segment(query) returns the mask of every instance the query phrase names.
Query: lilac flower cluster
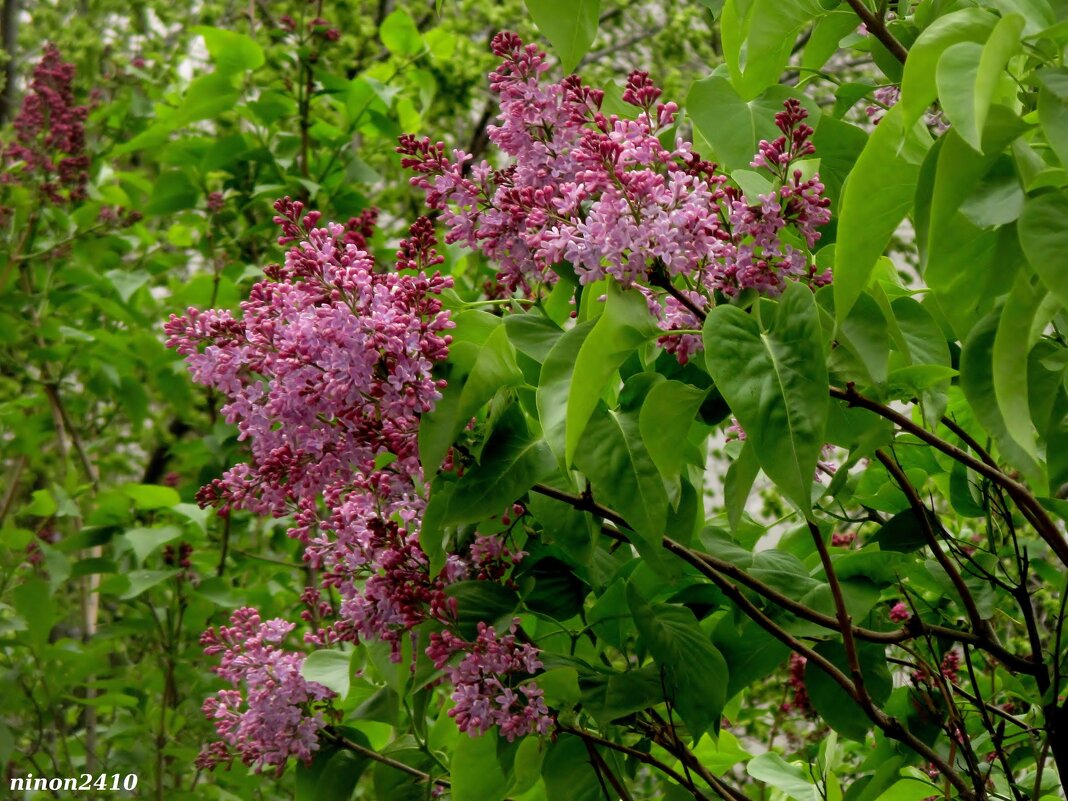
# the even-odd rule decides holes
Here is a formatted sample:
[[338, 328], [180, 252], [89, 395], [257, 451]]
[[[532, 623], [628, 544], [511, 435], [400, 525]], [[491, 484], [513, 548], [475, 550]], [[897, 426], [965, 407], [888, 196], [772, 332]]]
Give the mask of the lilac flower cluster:
[[[525, 290], [556, 280], [550, 266], [569, 261], [584, 284], [610, 275], [627, 286], [643, 280], [665, 331], [700, 327], [692, 312], [676, 299], [680, 293], [702, 310], [716, 291], [732, 296], [747, 288], [778, 295], [787, 280], [805, 280], [820, 286], [831, 280], [829, 274], [818, 274], [807, 251], [785, 241], [784, 230], [792, 227], [811, 250], [831, 215], [818, 175], [804, 180], [795, 163], [815, 152], [804, 108], [792, 99], [775, 119], [783, 135], [772, 142], [762, 141], [752, 166], [768, 170], [776, 183], [769, 192], [752, 199], [678, 137], [670, 150], [661, 143], [676, 122], [677, 104], [658, 102], [661, 92], [644, 72], [633, 72], [622, 98], [638, 110], [634, 120], [601, 112], [604, 91], [585, 86], [575, 74], [553, 84], [542, 79], [549, 67], [544, 53], [507, 32], [494, 38], [493, 49], [503, 62], [490, 76], [490, 88], [500, 98], [499, 124], [488, 127], [488, 137], [510, 160], [504, 168], [468, 164], [472, 157], [459, 149], [446, 156], [445, 145], [405, 134], [398, 143], [403, 165], [417, 173], [411, 183], [426, 190], [427, 204], [441, 211], [448, 240], [481, 250], [499, 267], [498, 279], [506, 291]], [[662, 342], [684, 361], [701, 345], [698, 338], [684, 334]], [[667, 281], [685, 284], [667, 297], [648, 286], [664, 288]]]
[[[305, 593], [308, 644], [321, 647], [342, 641], [380, 640], [391, 644], [393, 660], [401, 661], [403, 637], [428, 619], [446, 626], [442, 642], [460, 642], [447, 630], [455, 621], [455, 607], [444, 588], [458, 579], [500, 580], [524, 554], [507, 548], [499, 537], [478, 536], [466, 560], [452, 553], [440, 575], [434, 577], [418, 539], [424, 505], [417, 436], [420, 415], [433, 409], [443, 387], [430, 370], [447, 355], [452, 324], [438, 297], [452, 279], [425, 272], [442, 262], [429, 219], [418, 219], [400, 245], [394, 271], [379, 271], [365, 248], [376, 218], [371, 211], [340, 225], [317, 226], [320, 215], [287, 198], [276, 203], [281, 244], [290, 246], [283, 264], [266, 268], [267, 279], [254, 286], [239, 318], [226, 311], [192, 309], [166, 323], [167, 344], [185, 356], [195, 381], [217, 389], [227, 400], [221, 412], [249, 442], [252, 458], [202, 489], [197, 499], [227, 515], [233, 508], [295, 519], [289, 534], [304, 543], [304, 560], [321, 572], [323, 588], [336, 590], [340, 603], [327, 603], [318, 587]], [[229, 629], [205, 635], [206, 653], [224, 653], [221, 675], [248, 686], [247, 700], [236, 690], [222, 692], [204, 706], [220, 734], [249, 764], [282, 766], [288, 755], [308, 757], [322, 716], [303, 715], [299, 706], [320, 697], [298, 681], [300, 657], [260, 646], [280, 640], [293, 626], [275, 620], [261, 628], [250, 610]], [[472, 705], [477, 687], [489, 694], [484, 702], [497, 710], [512, 709], [511, 731], [526, 731], [518, 716], [527, 715], [538, 732], [547, 729], [548, 714], [535, 685], [520, 688], [528, 703], [518, 708], [503, 683], [521, 661], [529, 674], [539, 666], [534, 646], [516, 646], [512, 635], [498, 639], [491, 628], [482, 632], [471, 653], [485, 656], [478, 683], [471, 680], [472, 665], [457, 672], [457, 693]], [[218, 743], [206, 752], [205, 764], [217, 762], [231, 751]], [[480, 727], [482, 718], [462, 713], [456, 713], [461, 730]], [[279, 694], [274, 706], [259, 696], [268, 685]], [[280, 726], [273, 747], [267, 730]]]
[[48, 42], [40, 60], [34, 68], [31, 83], [13, 123], [15, 138], [1, 151], [5, 169], [0, 178], [5, 183], [22, 183], [33, 179], [42, 197], [55, 204], [85, 199], [88, 176], [89, 158], [85, 153], [85, 138], [84, 123], [90, 108], [75, 104], [73, 91], [74, 65], [63, 61], [59, 48]]
[[321, 712], [312, 710], [314, 705], [333, 696], [333, 692], [318, 683], [306, 681], [300, 673], [305, 655], [285, 650], [279, 647], [295, 625], [280, 619], [262, 621], [257, 610], [243, 607], [232, 614], [231, 625], [208, 630], [200, 637], [206, 655], [222, 655], [216, 673], [230, 682], [235, 689], [222, 690], [204, 702], [203, 711], [214, 723], [217, 732], [229, 745], [217, 741], [203, 751], [197, 761], [198, 767], [209, 768], [237, 757], [258, 771], [272, 765], [280, 774], [290, 756], [309, 762], [318, 747], [317, 734], [325, 722]]
[[[438, 669], [446, 669], [454, 690], [451, 698], [455, 702], [448, 714], [455, 718], [459, 729], [474, 738], [495, 725], [500, 727], [500, 732], [510, 743], [519, 737], [534, 733], [547, 734], [553, 722], [543, 698], [543, 692], [533, 681], [515, 684], [514, 679], [533, 674], [543, 666], [533, 645], [518, 643], [516, 635], [519, 620], [513, 620], [508, 634], [500, 637], [492, 626], [480, 621], [476, 640], [468, 642], [447, 630], [433, 635], [427, 653]], [[465, 654], [458, 662], [452, 658], [458, 653]]]

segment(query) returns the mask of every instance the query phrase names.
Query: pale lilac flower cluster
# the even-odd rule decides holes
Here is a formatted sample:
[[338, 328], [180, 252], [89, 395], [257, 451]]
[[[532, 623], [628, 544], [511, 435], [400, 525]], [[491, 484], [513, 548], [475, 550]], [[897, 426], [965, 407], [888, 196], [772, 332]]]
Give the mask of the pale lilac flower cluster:
[[878, 105], [870, 105], [865, 108], [865, 112], [870, 120], [873, 124], [878, 124], [885, 115], [886, 110], [897, 104], [900, 98], [900, 88], [895, 85], [880, 86], [873, 92], [873, 97]]
[[[447, 155], [444, 144], [407, 135], [400, 138], [402, 164], [417, 173], [411, 182], [426, 191], [428, 205], [441, 211], [449, 242], [460, 242], [487, 255], [499, 268], [498, 280], [509, 292], [555, 281], [551, 266], [568, 261], [584, 284], [610, 275], [627, 286], [640, 281], [663, 290], [673, 283], [669, 297], [658, 291], [651, 296], [664, 331], [700, 328], [692, 309], [677, 300], [681, 294], [702, 310], [715, 292], [733, 295], [747, 288], [778, 295], [787, 280], [805, 280], [820, 286], [831, 279], [827, 274], [817, 275], [808, 252], [819, 240], [818, 228], [830, 220], [829, 204], [817, 175], [804, 180], [794, 165], [814, 152], [805, 110], [793, 99], [775, 119], [783, 135], [773, 142], [763, 141], [753, 164], [770, 172], [775, 181], [771, 191], [752, 199], [678, 137], [670, 149], [661, 143], [675, 123], [677, 104], [657, 102], [661, 93], [644, 72], [632, 72], [622, 99], [637, 108], [635, 119], [602, 113], [603, 91], [584, 86], [577, 75], [549, 84], [543, 77], [548, 68], [544, 53], [507, 32], [494, 38], [493, 49], [503, 62], [490, 76], [490, 88], [500, 99], [499, 124], [488, 127], [488, 137], [510, 159], [504, 168], [469, 164], [471, 156], [458, 149]], [[688, 333], [663, 341], [684, 360], [700, 347], [699, 339]], [[796, 230], [808, 250], [787, 243], [782, 235], [787, 226]]]
[[73, 84], [75, 70], [72, 64], [64, 62], [58, 49], [53, 43], [46, 43], [42, 57], [34, 68], [31, 83], [12, 125], [16, 138], [3, 149], [2, 156], [6, 170], [0, 177], [4, 183], [23, 182], [31, 177], [39, 182], [37, 187], [43, 197], [56, 204], [85, 199], [90, 159], [85, 153], [85, 136], [84, 123], [89, 111], [88, 106], [74, 104]]
[[[437, 668], [447, 670], [449, 681], [455, 686], [451, 699], [455, 702], [448, 714], [455, 718], [459, 729], [475, 737], [496, 725], [509, 742], [529, 734], [546, 734], [551, 730], [553, 719], [543, 699], [543, 691], [530, 681], [518, 683], [525, 676], [530, 676], [543, 667], [536, 647], [517, 641], [518, 620], [513, 620], [508, 634], [501, 636], [488, 624], [479, 622], [476, 640], [469, 642], [448, 631], [433, 634], [427, 652]], [[457, 662], [452, 658], [459, 653], [465, 654]]]
[[333, 692], [320, 684], [305, 680], [300, 673], [305, 655], [284, 650], [280, 645], [295, 625], [280, 619], [262, 621], [257, 610], [243, 607], [232, 614], [231, 625], [208, 630], [200, 637], [206, 655], [221, 655], [220, 664], [213, 670], [238, 689], [222, 690], [204, 702], [203, 711], [214, 723], [217, 732], [222, 739], [203, 751], [197, 762], [198, 766], [207, 768], [236, 757], [259, 772], [271, 765], [280, 773], [291, 756], [309, 762], [318, 747], [317, 734], [325, 722], [322, 714], [314, 709], [314, 705], [333, 696]]
[[507, 547], [503, 538], [497, 535], [477, 535], [470, 547], [470, 553], [471, 565], [475, 579], [495, 581], [501, 579], [513, 565], [517, 564], [528, 554], [521, 550], [514, 551]]

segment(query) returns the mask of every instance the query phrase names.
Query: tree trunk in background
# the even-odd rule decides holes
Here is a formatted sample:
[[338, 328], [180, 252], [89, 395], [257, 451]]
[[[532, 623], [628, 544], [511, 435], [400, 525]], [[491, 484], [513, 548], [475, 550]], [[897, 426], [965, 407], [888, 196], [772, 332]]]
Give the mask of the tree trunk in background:
[[0, 43], [6, 56], [6, 62], [3, 67], [4, 81], [3, 89], [0, 95], [0, 124], [5, 124], [12, 118], [16, 101], [16, 88], [15, 83], [18, 22], [21, 0], [3, 0], [2, 11], [0, 15]]

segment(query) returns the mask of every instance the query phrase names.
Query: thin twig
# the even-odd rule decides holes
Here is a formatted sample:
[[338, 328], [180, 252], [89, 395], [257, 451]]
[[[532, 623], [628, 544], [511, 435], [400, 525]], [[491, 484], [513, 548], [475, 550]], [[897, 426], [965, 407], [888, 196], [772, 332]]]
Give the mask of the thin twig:
[[651, 754], [607, 739], [586, 730], [557, 722], [557, 730], [563, 732], [577, 736], [585, 740], [626, 755], [642, 763], [655, 768], [687, 789], [697, 801], [707, 801], [707, 797], [681, 774]]
[[884, 45], [889, 52], [901, 63], [905, 63], [909, 52], [890, 32], [881, 18], [877, 16], [864, 4], [863, 0], [847, 0], [848, 4], [862, 21], [869, 32]]
[[905, 473], [893, 458], [883, 450], [877, 449], [874, 454], [899, 486], [909, 503], [928, 547], [950, 579], [965, 609], [969, 622], [975, 632], [993, 638], [991, 629], [978, 610], [975, 600], [956, 566], [942, 548], [931, 524], [930, 513]]
[[974, 471], [985, 476], [1006, 489], [1041, 537], [1057, 555], [1064, 565], [1068, 566], [1068, 541], [1029, 489], [994, 466], [984, 462], [915, 423], [909, 418], [885, 405], [864, 396], [850, 382], [845, 389], [833, 386], [828, 389], [832, 397], [846, 401], [849, 405], [867, 409], [892, 422], [904, 431], [908, 432]]

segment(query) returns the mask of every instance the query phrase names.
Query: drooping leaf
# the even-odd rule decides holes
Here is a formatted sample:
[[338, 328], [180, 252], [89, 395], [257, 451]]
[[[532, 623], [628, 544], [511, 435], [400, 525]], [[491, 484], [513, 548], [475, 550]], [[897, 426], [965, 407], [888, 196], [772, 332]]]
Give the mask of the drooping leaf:
[[1007, 61], [1021, 48], [1021, 35], [1024, 25], [1024, 18], [1017, 14], [1009, 14], [998, 21], [984, 44], [969, 41], [959, 42], [948, 47], [939, 59], [936, 76], [939, 100], [958, 134], [977, 151], [982, 151], [982, 135], [988, 113]]
[[202, 37], [218, 72], [225, 74], [237, 73], [256, 69], [264, 64], [265, 58], [262, 48], [255, 40], [246, 35], [231, 30], [197, 25], [191, 32]]
[[775, 307], [774, 319], [763, 325], [737, 307], [717, 305], [708, 316], [704, 327], [705, 359], [710, 373], [742, 426], [764, 472], [775, 482], [792, 502], [807, 513], [811, 506], [810, 491], [819, 453], [823, 445], [829, 400], [820, 318], [811, 291], [800, 284], [790, 284]]
[[542, 367], [537, 393], [537, 406], [544, 437], [558, 460], [562, 463], [565, 455], [567, 418], [569, 404], [568, 399], [577, 356], [583, 344], [595, 325], [595, 320], [589, 320], [574, 327], [562, 335], [546, 356]]
[[710, 728], [718, 732], [729, 676], [726, 662], [707, 634], [702, 630], [692, 612], [684, 607], [670, 604], [648, 604], [633, 585], [629, 583], [627, 597], [632, 616], [644, 643], [663, 672], [672, 702], [689, 729], [691, 737], [696, 741]]
[[1058, 298], [1062, 305], [1068, 307], [1068, 261], [1064, 258], [1068, 250], [1068, 195], [1063, 192], [1052, 192], [1028, 199], [1019, 220], [1020, 243], [1029, 263], [1042, 280], [1046, 288]]
[[994, 387], [994, 344], [1001, 315], [1000, 310], [995, 310], [985, 317], [971, 333], [962, 350], [960, 385], [972, 409], [976, 419], [994, 438], [1006, 459], [1034, 480], [1041, 480], [1042, 468], [1032, 455], [1009, 435], [1008, 426], [997, 400]]
[[653, 322], [645, 297], [636, 290], [622, 288], [614, 280], [608, 284], [607, 299], [604, 310], [577, 352], [567, 399], [565, 454], [565, 465], [572, 464], [584, 430], [609, 380], [626, 358], [645, 342], [657, 336], [660, 332]]
[[600, 0], [523, 0], [541, 33], [548, 39], [560, 61], [564, 73], [571, 73], [588, 51], [596, 35], [599, 23], [601, 4]]
[[450, 766], [451, 796], [458, 801], [504, 801], [512, 782], [502, 769], [498, 761], [497, 748], [501, 736], [494, 728], [476, 737], [466, 736], [459, 737], [452, 755]]
[[587, 427], [576, 457], [576, 465], [590, 480], [596, 498], [621, 514], [639, 536], [636, 544], [651, 559], [657, 558], [665, 528], [669, 498], [660, 475], [641, 439], [637, 412], [609, 410], [602, 405], [595, 412]]
[[[811, 659], [805, 667], [805, 685], [814, 709], [838, 734], [863, 742], [872, 724], [865, 715], [860, 714], [844, 689]], [[885, 702], [893, 689], [890, 674], [887, 668], [884, 647], [869, 643], [857, 643], [858, 659], [866, 690], [875, 704], [879, 705]], [[817, 646], [816, 651], [827, 659], [849, 678], [850, 670], [843, 645], [837, 641], [827, 641]]]
[[647, 451], [666, 483], [678, 486], [686, 458], [684, 445], [695, 417], [708, 392], [678, 381], [669, 380], [657, 384], [650, 389], [641, 407], [639, 415], [639, 429]]
[[342, 701], [349, 693], [352, 654], [332, 649], [322, 649], [313, 651], [307, 655], [301, 668], [301, 674], [304, 679], [321, 684], [336, 693]]
[[483, 449], [478, 464], [468, 469], [457, 483], [451, 495], [444, 521], [446, 525], [477, 521], [500, 514], [537, 482], [554, 471], [556, 463], [548, 446], [541, 437], [531, 432], [518, 405], [512, 404], [498, 422]]

